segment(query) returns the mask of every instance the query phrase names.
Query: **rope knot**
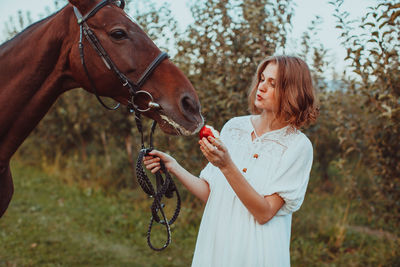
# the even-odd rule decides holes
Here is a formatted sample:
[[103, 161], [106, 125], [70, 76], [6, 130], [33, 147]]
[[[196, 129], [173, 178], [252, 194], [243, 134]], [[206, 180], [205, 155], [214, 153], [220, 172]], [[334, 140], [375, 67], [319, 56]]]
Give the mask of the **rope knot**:
[[145, 155], [149, 155], [149, 153], [154, 149], [152, 148], [146, 148], [141, 150], [144, 150]]

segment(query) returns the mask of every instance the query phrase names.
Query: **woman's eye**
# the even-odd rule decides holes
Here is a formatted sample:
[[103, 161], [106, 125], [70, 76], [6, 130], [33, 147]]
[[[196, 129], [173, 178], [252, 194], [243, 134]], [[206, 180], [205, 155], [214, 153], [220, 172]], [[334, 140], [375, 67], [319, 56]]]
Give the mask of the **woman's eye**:
[[127, 38], [127, 35], [125, 31], [121, 30], [115, 30], [111, 32], [110, 35], [113, 39], [117, 40], [121, 40]]
[[275, 82], [273, 79], [268, 79], [269, 85], [273, 88], [275, 88], [276, 83]]

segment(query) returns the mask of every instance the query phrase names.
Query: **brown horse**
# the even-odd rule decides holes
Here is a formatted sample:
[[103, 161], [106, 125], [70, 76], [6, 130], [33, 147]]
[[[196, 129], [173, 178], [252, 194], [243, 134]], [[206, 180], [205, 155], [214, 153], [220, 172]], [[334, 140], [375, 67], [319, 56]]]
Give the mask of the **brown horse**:
[[136, 23], [131, 20], [123, 10], [124, 1], [102, 0], [69, 0], [69, 4], [56, 13], [32, 25], [15, 37], [0, 46], [0, 217], [4, 214], [12, 197], [14, 189], [9, 165], [10, 159], [25, 139], [47, 112], [58, 96], [68, 90], [80, 87], [97, 95], [110, 97], [123, 104], [142, 109], [144, 115], [157, 121], [164, 132], [168, 134], [181, 134], [188, 135], [197, 132], [203, 124], [198, 97], [192, 85], [180, 70], [172, 63], [165, 56]]

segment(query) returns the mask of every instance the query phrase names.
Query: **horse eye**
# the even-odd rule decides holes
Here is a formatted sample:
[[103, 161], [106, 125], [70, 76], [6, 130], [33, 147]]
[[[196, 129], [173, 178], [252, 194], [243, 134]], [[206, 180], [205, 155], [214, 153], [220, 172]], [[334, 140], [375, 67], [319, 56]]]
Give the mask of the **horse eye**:
[[118, 29], [119, 30], [112, 31], [110, 34], [110, 36], [116, 40], [121, 40], [127, 38], [127, 35], [125, 31]]

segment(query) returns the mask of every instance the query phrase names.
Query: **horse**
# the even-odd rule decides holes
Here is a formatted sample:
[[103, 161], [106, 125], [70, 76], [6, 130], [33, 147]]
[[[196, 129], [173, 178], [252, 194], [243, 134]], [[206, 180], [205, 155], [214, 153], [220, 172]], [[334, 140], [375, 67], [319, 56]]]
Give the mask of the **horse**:
[[162, 52], [136, 23], [123, 10], [125, 4], [124, 0], [69, 0], [68, 4], [52, 15], [31, 25], [16, 36], [0, 46], [0, 217], [2, 217], [9, 205], [14, 191], [14, 187], [9, 163], [12, 156], [62, 93], [75, 88], [81, 88], [96, 95], [101, 102], [100, 96], [113, 99], [156, 121], [164, 133], [174, 135], [190, 135], [198, 132], [204, 123], [200, 110], [199, 99], [193, 86], [181, 70], [169, 60], [167, 54]]

